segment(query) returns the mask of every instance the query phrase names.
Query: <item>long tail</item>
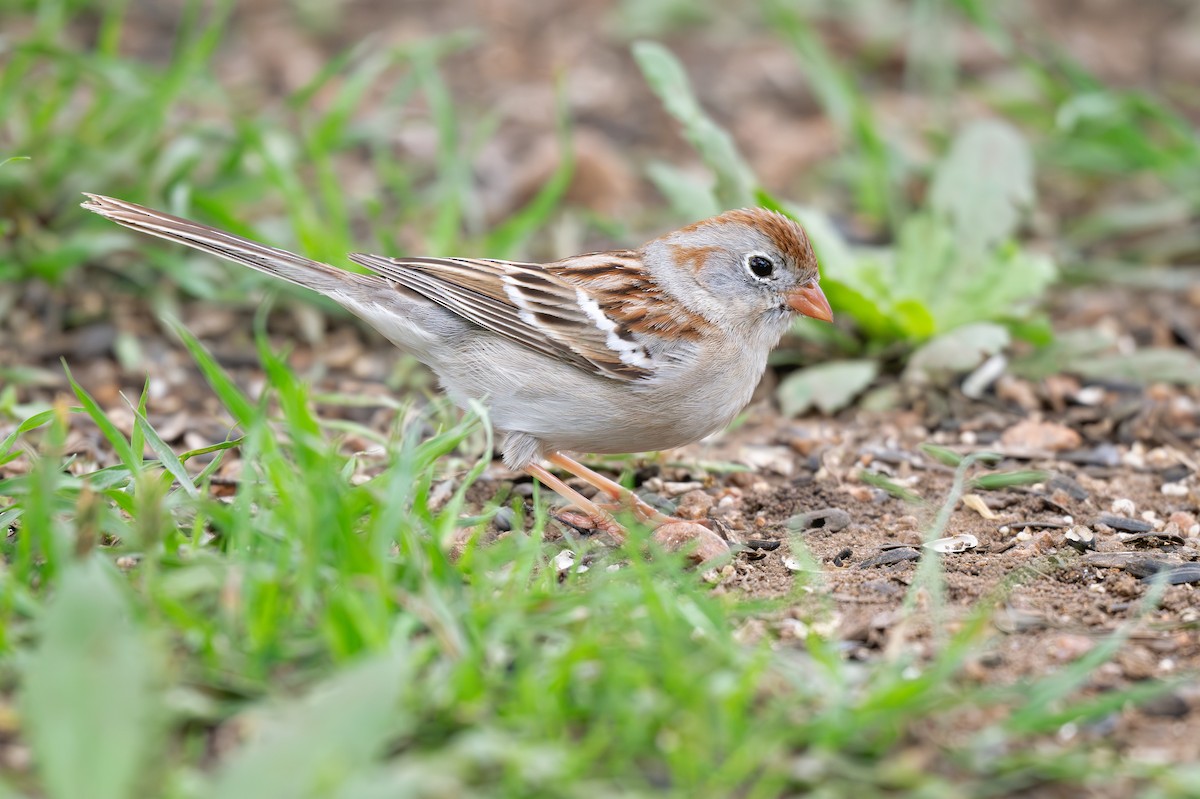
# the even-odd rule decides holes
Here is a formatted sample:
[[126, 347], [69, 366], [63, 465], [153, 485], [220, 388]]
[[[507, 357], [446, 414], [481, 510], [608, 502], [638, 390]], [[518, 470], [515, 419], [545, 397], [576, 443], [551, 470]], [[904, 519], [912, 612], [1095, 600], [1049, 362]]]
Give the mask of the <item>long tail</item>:
[[164, 239], [181, 243], [330, 296], [338, 299], [354, 288], [379, 289], [382, 282], [377, 277], [349, 272], [278, 248], [267, 246], [221, 230], [118, 199], [89, 193], [82, 207], [129, 228]]

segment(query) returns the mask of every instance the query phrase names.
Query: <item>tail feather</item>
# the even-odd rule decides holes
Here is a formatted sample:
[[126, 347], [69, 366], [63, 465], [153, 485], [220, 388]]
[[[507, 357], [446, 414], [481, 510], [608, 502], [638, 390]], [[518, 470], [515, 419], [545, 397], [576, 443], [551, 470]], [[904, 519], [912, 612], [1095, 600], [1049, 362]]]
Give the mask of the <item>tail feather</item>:
[[264, 245], [210, 226], [177, 217], [133, 203], [109, 197], [89, 193], [82, 207], [131, 229], [189, 246], [327, 295], [343, 295], [353, 287], [378, 288], [381, 282], [377, 277], [350, 272], [277, 248]]

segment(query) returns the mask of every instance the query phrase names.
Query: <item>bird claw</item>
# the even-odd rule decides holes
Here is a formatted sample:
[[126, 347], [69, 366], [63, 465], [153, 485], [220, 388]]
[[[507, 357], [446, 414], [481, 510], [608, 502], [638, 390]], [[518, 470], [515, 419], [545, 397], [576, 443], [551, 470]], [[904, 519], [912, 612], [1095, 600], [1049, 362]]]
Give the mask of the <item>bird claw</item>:
[[598, 533], [606, 534], [617, 544], [623, 543], [627, 537], [624, 528], [610, 516], [598, 516], [571, 510], [561, 510], [553, 514], [556, 520], [582, 535], [592, 535]]
[[[729, 545], [710, 528], [699, 522], [663, 517], [668, 521], [657, 526], [651, 535], [651, 539], [656, 545], [669, 552], [686, 552], [689, 559], [696, 566], [729, 555]], [[555, 513], [554, 518], [580, 534], [589, 535], [602, 532], [618, 545], [627, 539], [626, 531], [616, 520], [608, 516], [600, 517], [570, 510], [563, 510]]]

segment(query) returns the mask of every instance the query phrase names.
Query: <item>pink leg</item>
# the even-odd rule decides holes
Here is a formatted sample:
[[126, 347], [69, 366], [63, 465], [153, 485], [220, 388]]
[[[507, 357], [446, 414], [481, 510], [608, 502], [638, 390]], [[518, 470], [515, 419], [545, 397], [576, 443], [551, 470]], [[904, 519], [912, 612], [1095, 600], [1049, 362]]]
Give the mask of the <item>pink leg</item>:
[[[561, 453], [555, 452], [547, 456], [548, 461], [588, 483], [629, 510], [641, 521], [656, 526], [652, 538], [660, 546], [670, 551], [691, 549], [690, 557], [699, 564], [728, 554], [729, 548], [726, 542], [710, 529], [699, 523], [670, 517], [654, 509], [629, 490]], [[613, 537], [624, 541], [624, 532], [607, 511], [594, 502], [584, 497], [540, 466], [527, 466], [527, 471], [602, 525], [607, 532], [613, 533], [611, 525], [621, 532]]]
[[569, 486], [539, 464], [531, 464], [525, 468], [529, 474], [557, 493], [586, 515], [600, 529], [614, 537], [619, 542], [623, 542], [626, 537], [625, 531], [607, 511]]
[[590, 484], [633, 513], [640, 521], [659, 525], [672, 521], [671, 517], [666, 516], [649, 505], [631, 491], [612, 480], [592, 470], [580, 463], [560, 453], [555, 452], [546, 457], [549, 462]]

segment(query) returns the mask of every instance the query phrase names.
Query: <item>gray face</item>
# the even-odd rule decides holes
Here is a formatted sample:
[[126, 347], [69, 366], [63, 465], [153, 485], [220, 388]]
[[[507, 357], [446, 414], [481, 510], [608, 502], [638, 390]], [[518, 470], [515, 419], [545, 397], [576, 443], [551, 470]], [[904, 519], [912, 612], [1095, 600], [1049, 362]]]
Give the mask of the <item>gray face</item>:
[[756, 338], [781, 335], [795, 313], [789, 305], [788, 293], [815, 283], [818, 276], [815, 256], [804, 230], [788, 218], [764, 209], [739, 209], [699, 222], [646, 244], [642, 252], [656, 280], [689, 309], [731, 331]]
[[787, 305], [785, 294], [816, 275], [803, 270], [762, 232], [737, 229], [737, 235], [726, 238], [736, 240], [733, 246], [714, 251], [696, 275], [699, 284], [738, 315], [749, 318], [776, 315], [790, 316], [791, 312]]

